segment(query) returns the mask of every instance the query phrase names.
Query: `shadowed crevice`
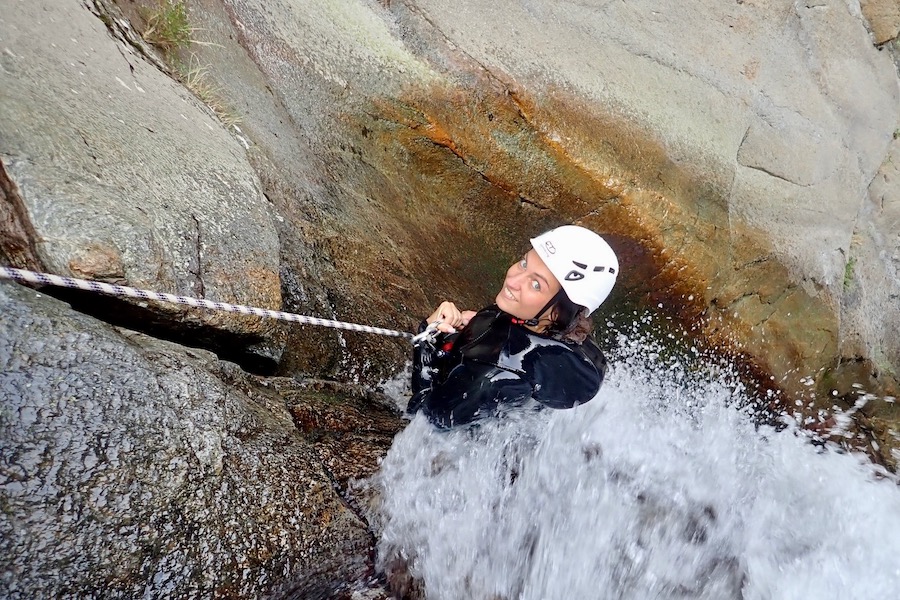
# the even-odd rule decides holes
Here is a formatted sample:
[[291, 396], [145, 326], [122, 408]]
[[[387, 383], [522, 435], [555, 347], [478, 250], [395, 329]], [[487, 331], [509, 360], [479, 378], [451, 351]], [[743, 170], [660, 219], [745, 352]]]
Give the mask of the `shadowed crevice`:
[[46, 270], [38, 255], [35, 243], [38, 237], [18, 188], [6, 171], [5, 160], [0, 159], [0, 260], [17, 267], [38, 271]]

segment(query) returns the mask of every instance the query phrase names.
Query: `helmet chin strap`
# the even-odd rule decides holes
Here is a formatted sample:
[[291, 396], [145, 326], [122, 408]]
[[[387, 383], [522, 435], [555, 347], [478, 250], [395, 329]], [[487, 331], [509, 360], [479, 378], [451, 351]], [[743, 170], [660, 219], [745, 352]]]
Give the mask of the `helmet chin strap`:
[[563, 289], [561, 287], [557, 292], [537, 314], [534, 318], [521, 321], [521, 324], [532, 327], [539, 325], [540, 318], [547, 310], [554, 306], [563, 293]]

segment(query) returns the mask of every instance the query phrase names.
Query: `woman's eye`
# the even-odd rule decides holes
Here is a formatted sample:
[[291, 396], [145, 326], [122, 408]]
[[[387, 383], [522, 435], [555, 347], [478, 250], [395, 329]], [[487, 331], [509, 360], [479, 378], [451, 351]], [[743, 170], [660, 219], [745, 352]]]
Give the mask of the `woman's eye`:
[[536, 291], [540, 291], [541, 287], [540, 288], [540, 283], [536, 280], [532, 280], [531, 285], [532, 289]]
[[519, 264], [520, 268], [525, 269], [527, 268], [527, 259], [523, 258], [520, 262]]

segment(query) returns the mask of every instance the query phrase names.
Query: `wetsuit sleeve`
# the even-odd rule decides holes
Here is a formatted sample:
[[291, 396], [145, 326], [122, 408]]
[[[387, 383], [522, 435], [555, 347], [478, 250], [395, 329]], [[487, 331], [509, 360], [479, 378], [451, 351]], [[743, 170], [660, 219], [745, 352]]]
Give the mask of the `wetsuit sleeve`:
[[597, 394], [605, 377], [607, 366], [607, 360], [600, 349], [589, 340], [582, 344], [573, 346], [546, 346], [528, 356], [525, 362], [524, 369], [532, 378], [535, 400], [551, 408], [562, 409], [570, 408], [589, 401]]
[[500, 405], [507, 406], [525, 400], [533, 395], [534, 390], [531, 384], [514, 373], [500, 369], [493, 365], [472, 361], [467, 361], [458, 365], [451, 371], [443, 384], [424, 392], [420, 401], [422, 410], [434, 425], [445, 428], [467, 423], [482, 418], [495, 415]]

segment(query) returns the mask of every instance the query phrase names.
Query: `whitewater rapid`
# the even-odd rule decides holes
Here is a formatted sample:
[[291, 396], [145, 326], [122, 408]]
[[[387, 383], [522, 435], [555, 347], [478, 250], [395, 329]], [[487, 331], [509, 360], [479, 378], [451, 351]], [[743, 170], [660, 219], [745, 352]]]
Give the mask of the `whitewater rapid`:
[[701, 599], [900, 598], [900, 490], [894, 478], [859, 455], [809, 443], [808, 436], [789, 426], [780, 431], [756, 424], [744, 407], [748, 402], [732, 373], [699, 360], [690, 366], [648, 350], [644, 341], [621, 339], [621, 346], [633, 350], [619, 353], [597, 398], [573, 410], [517, 413], [467, 429], [440, 432], [419, 415], [396, 438], [377, 476], [366, 484], [378, 488], [381, 499], [369, 517], [378, 536], [378, 564], [394, 582], [405, 577], [419, 583], [429, 600], [484, 599], [496, 600], [697, 598]]

